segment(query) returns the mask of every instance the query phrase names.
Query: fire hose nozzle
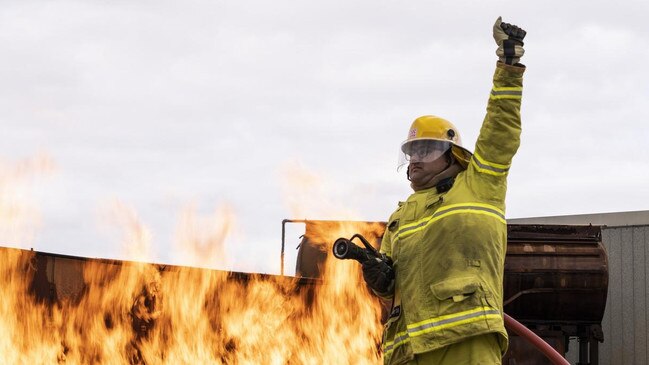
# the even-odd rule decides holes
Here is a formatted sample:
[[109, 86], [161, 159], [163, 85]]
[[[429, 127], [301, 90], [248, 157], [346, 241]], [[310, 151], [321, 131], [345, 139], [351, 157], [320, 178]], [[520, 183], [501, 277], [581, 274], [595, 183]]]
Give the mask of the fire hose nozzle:
[[336, 258], [341, 259], [352, 259], [356, 260], [364, 258], [364, 250], [354, 244], [349, 240], [345, 238], [339, 238], [334, 242], [333, 249], [333, 253]]
[[[334, 256], [339, 259], [352, 259], [362, 263], [374, 257], [378, 258], [382, 258], [382, 255], [373, 247], [369, 243], [361, 234], [355, 234], [349, 239], [343, 237], [339, 238], [334, 242], [333, 251]], [[359, 238], [365, 247], [363, 248], [358, 246], [351, 241], [355, 238]]]

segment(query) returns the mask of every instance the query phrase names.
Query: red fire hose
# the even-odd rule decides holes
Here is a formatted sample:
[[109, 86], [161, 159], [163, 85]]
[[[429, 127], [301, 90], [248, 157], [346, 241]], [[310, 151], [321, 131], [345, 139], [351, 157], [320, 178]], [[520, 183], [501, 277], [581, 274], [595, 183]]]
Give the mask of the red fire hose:
[[558, 365], [569, 365], [571, 364], [552, 347], [537, 335], [522, 324], [505, 313], [504, 318], [505, 326], [513, 332], [527, 340], [543, 353], [546, 357], [550, 359], [553, 364]]

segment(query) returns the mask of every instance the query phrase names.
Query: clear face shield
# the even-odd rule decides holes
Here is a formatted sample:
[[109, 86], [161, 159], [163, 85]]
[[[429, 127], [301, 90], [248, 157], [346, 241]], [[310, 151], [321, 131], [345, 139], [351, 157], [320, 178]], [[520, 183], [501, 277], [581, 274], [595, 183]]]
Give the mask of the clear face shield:
[[451, 142], [436, 140], [415, 140], [413, 141], [406, 141], [402, 144], [400, 153], [399, 154], [399, 160], [397, 170], [399, 171], [402, 167], [411, 163], [420, 162], [425, 163], [434, 161], [443, 156], [452, 146]]

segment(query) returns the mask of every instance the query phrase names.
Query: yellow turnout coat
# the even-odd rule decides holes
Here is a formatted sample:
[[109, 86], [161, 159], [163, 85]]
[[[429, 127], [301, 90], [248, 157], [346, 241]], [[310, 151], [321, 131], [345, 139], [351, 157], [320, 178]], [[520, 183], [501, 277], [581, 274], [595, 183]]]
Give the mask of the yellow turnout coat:
[[468, 337], [493, 332], [499, 335], [501, 353], [506, 352], [508, 340], [503, 321], [503, 276], [507, 234], [505, 211], [506, 180], [512, 159], [519, 146], [521, 129], [520, 110], [524, 67], [509, 66], [499, 62], [496, 68], [486, 114], [473, 155], [466, 169], [458, 174], [451, 189], [439, 194], [435, 188], [415, 192], [390, 216], [380, 250], [393, 259], [396, 277], [393, 310], [384, 330], [383, 345], [385, 364], [402, 364], [412, 359], [414, 355], [438, 349], [463, 340]]

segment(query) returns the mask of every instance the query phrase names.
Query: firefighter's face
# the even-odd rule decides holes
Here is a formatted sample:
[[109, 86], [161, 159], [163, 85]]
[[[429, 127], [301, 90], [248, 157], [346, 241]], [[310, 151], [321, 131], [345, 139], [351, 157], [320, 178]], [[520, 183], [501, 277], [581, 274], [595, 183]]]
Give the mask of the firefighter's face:
[[436, 176], [447, 168], [450, 162], [448, 154], [445, 154], [432, 161], [426, 162], [412, 158], [408, 166], [408, 171], [412, 187], [416, 191], [426, 189], [434, 186], [434, 177]]

